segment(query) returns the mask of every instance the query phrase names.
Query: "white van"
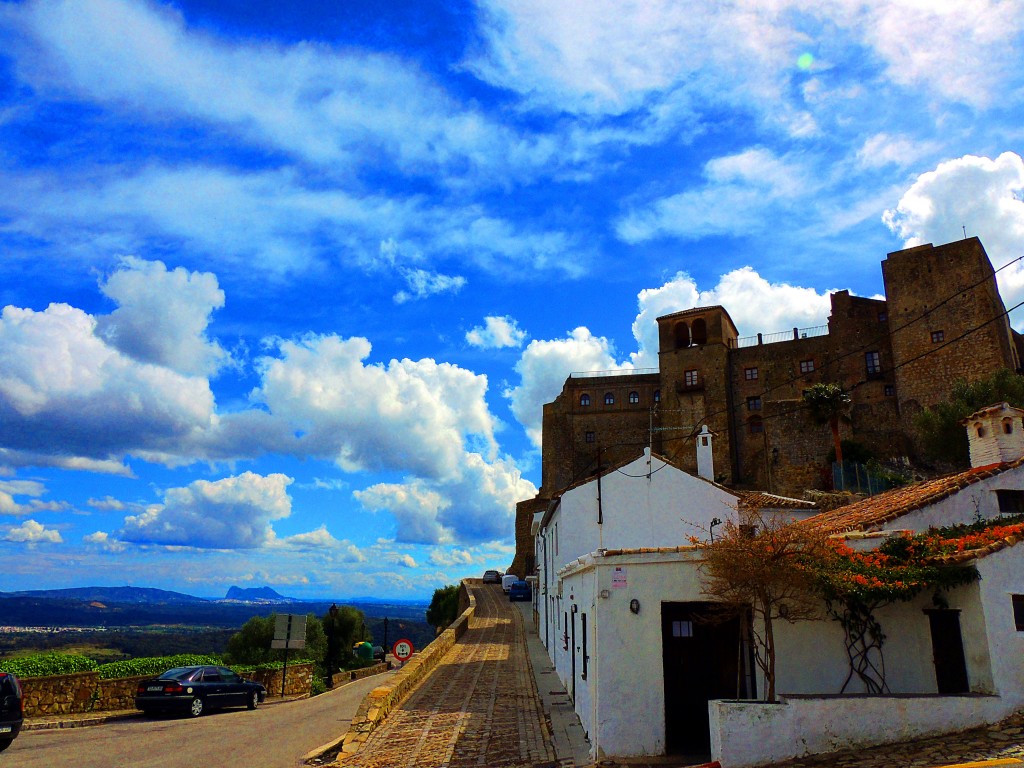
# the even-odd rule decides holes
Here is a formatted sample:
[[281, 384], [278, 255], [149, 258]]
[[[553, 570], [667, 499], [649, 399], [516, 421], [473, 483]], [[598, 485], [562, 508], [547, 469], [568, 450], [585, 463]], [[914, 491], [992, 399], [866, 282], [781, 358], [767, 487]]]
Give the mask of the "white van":
[[505, 593], [509, 593], [512, 584], [520, 579], [519, 577], [513, 574], [509, 573], [502, 577], [502, 588]]

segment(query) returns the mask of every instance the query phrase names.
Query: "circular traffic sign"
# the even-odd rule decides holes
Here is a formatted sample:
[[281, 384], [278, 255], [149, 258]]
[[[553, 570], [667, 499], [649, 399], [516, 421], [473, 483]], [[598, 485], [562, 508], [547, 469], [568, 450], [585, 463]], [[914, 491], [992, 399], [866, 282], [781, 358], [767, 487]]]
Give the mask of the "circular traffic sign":
[[411, 641], [404, 639], [399, 639], [394, 644], [392, 650], [392, 654], [398, 661], [405, 662], [413, 655], [415, 649]]

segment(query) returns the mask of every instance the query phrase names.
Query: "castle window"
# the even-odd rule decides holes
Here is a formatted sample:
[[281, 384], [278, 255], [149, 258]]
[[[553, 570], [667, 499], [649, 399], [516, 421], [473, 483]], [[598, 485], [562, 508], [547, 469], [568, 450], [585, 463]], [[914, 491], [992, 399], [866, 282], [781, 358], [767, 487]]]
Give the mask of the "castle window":
[[764, 432], [764, 427], [762, 418], [759, 416], [752, 416], [748, 421], [748, 429], [750, 434], [760, 434]]
[[660, 403], [661, 397], [660, 393], [660, 389], [658, 389], [654, 391], [653, 399], [655, 403]]
[[744, 378], [749, 381], [758, 379], [758, 367], [748, 367], [744, 369]]
[[628, 399], [630, 404], [638, 404], [640, 399], [639, 395], [635, 390], [629, 393]]
[[866, 375], [870, 378], [879, 376], [881, 372], [880, 353], [876, 351], [865, 352]]
[[585, 434], [585, 439], [586, 443], [596, 443], [596, 437], [595, 432], [591, 431], [587, 431]]
[[695, 345], [702, 345], [707, 343], [707, 328], [705, 320], [699, 317], [698, 319], [694, 320], [692, 326], [692, 343]]
[[944, 331], [940, 330], [931, 332], [931, 339], [932, 343], [940, 343], [944, 341]]
[[761, 396], [753, 396], [746, 399], [747, 407], [749, 411], [756, 411], [761, 410], [762, 406]]
[[580, 396], [580, 406], [587, 407], [591, 405], [591, 400], [590, 395], [585, 393]]
[[615, 401], [614, 393], [609, 392], [604, 395], [604, 405], [614, 405]]
[[1016, 515], [1024, 514], [1024, 491], [1018, 490], [996, 490], [996, 494], [998, 502], [999, 510], [1001, 514]]
[[800, 361], [799, 365], [800, 373], [803, 374], [807, 374], [811, 373], [815, 370], [814, 359], [804, 360]]
[[677, 322], [674, 327], [674, 334], [675, 348], [678, 349], [686, 348], [690, 346], [690, 331], [688, 325], [684, 322]]
[[688, 370], [684, 372], [684, 385], [687, 387], [696, 387], [698, 384], [699, 378], [697, 370]]
[[895, 389], [894, 385], [890, 384], [886, 384], [884, 387], [884, 396], [891, 397], [895, 395]]

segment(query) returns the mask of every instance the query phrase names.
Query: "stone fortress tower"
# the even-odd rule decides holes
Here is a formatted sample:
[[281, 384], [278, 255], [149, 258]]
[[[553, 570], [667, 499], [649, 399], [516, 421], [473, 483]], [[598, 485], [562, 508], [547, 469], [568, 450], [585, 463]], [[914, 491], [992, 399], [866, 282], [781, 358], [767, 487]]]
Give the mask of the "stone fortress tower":
[[1019, 370], [1024, 344], [1010, 326], [990, 262], [980, 240], [974, 237], [938, 246], [927, 244], [888, 254], [882, 265], [886, 300], [860, 298], [843, 291], [832, 294], [828, 325], [741, 338], [726, 308], [719, 306], [691, 308], [659, 317], [659, 369], [568, 374], [561, 393], [543, 408], [542, 483], [537, 497], [517, 503], [516, 528], [517, 552], [510, 571], [520, 574], [533, 572], [531, 517], [565, 489], [601, 469], [635, 457], [646, 445], [694, 473], [698, 472], [694, 437], [705, 425], [713, 436], [713, 473], [717, 481], [730, 487], [793, 495], [821, 485], [832, 440], [828, 430], [813, 422], [802, 402], [802, 390], [818, 382], [838, 383], [851, 392], [850, 422], [842, 424], [842, 438], [856, 440], [881, 457], [916, 456], [913, 414], [945, 399], [956, 379], [978, 380], [1001, 368]]

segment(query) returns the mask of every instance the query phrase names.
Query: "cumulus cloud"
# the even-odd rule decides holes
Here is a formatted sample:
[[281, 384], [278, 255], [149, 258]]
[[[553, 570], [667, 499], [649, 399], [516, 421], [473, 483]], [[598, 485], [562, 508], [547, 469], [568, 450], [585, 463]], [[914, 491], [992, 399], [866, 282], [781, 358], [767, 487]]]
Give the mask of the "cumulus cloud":
[[101, 531], [97, 531], [93, 533], [83, 536], [83, 541], [88, 544], [93, 545], [106, 552], [116, 553], [125, 551], [127, 547], [124, 543], [112, 537], [106, 532]]
[[72, 456], [84, 460], [82, 468], [91, 469], [115, 462], [122, 453], [135, 450], [157, 459], [172, 456], [193, 433], [210, 428], [213, 418], [213, 397], [206, 379], [183, 375], [164, 367], [136, 361], [110, 346], [96, 334], [96, 318], [65, 304], [52, 304], [42, 312], [7, 306], [0, 315], [0, 358], [5, 362], [0, 378], [0, 442], [6, 450], [5, 461], [26, 463], [39, 454], [54, 456], [53, 464], [73, 467]]
[[278, 473], [262, 476], [249, 471], [239, 475], [215, 481], [198, 480], [185, 487], [173, 488], [164, 492], [164, 504], [154, 505], [141, 514], [126, 517], [123, 526], [115, 535], [119, 540], [140, 544], [150, 544], [219, 549], [252, 549], [266, 544], [273, 536], [271, 522], [288, 517], [291, 512], [291, 500], [286, 489], [293, 479]]
[[413, 480], [405, 483], [378, 483], [366, 489], [354, 492], [353, 497], [369, 511], [388, 511], [397, 522], [396, 541], [410, 543], [439, 543], [450, 540], [451, 535], [438, 520], [439, 511], [451, 502], [439, 492], [429, 487], [426, 482]]
[[484, 326], [476, 326], [465, 334], [467, 344], [484, 349], [499, 349], [509, 347], [520, 347], [526, 337], [526, 332], [520, 329], [515, 319], [508, 316], [486, 316]]
[[422, 299], [436, 294], [449, 293], [457, 293], [466, 283], [466, 278], [459, 276], [451, 276], [420, 269], [404, 269], [402, 274], [406, 282], [407, 288], [399, 291], [393, 297], [394, 302], [400, 304], [413, 300]]
[[20, 526], [8, 528], [3, 535], [3, 540], [7, 541], [34, 545], [40, 543], [62, 543], [63, 540], [58, 530], [46, 527], [32, 519], [23, 522]]
[[[10, 481], [0, 481], [0, 515], [22, 515], [31, 514], [41, 511], [61, 511], [67, 509], [69, 505], [65, 502], [51, 501], [44, 501], [38, 498], [46, 493], [45, 485], [36, 481], [26, 480], [12, 480]], [[25, 496], [30, 497], [27, 503], [19, 502], [14, 498], [18, 496]]]
[[410, 555], [406, 553], [391, 553], [389, 559], [393, 562], [403, 567], [410, 568], [416, 568], [417, 564], [414, 558]]
[[632, 365], [616, 362], [614, 344], [606, 337], [596, 337], [584, 326], [573, 330], [564, 339], [534, 340], [527, 345], [515, 367], [521, 381], [520, 385], [507, 389], [504, 395], [511, 401], [511, 409], [516, 418], [525, 428], [533, 444], [540, 448], [542, 427], [542, 404], [554, 399], [561, 391], [565, 380], [570, 373], [609, 370]]
[[[994, 266], [998, 268], [1024, 254], [1024, 161], [1018, 153], [1006, 152], [993, 159], [969, 155], [941, 163], [934, 170], [921, 174], [905, 192], [895, 207], [884, 212], [883, 221], [909, 247], [928, 242], [939, 244], [963, 238], [963, 226], [968, 234], [980, 237]], [[1024, 269], [1019, 262], [999, 273], [998, 280], [1005, 304], [1009, 307], [1024, 300]]]
[[364, 363], [372, 348], [365, 338], [344, 339], [329, 335], [308, 337], [279, 343], [279, 356], [260, 359], [261, 385], [252, 395], [254, 400], [266, 404], [275, 417], [303, 432], [299, 447], [305, 454], [331, 458], [348, 471], [385, 468], [409, 471], [427, 477], [451, 475], [456, 469], [467, 446], [476, 446], [494, 454], [494, 421], [484, 398], [487, 387], [487, 378], [457, 366], [432, 360], [392, 360], [388, 365]]
[[101, 284], [102, 292], [119, 305], [111, 315], [97, 317], [97, 333], [113, 347], [139, 361], [161, 365], [185, 375], [208, 375], [213, 373], [227, 360], [227, 355], [217, 342], [209, 340], [206, 335], [211, 313], [224, 305], [224, 295], [214, 274], [188, 271], [180, 267], [169, 271], [161, 261], [150, 262], [131, 257], [122, 258], [120, 267]]
[[429, 557], [430, 562], [441, 567], [449, 567], [471, 565], [476, 561], [471, 553], [465, 549], [456, 549], [444, 550], [435, 548], [431, 550]]

